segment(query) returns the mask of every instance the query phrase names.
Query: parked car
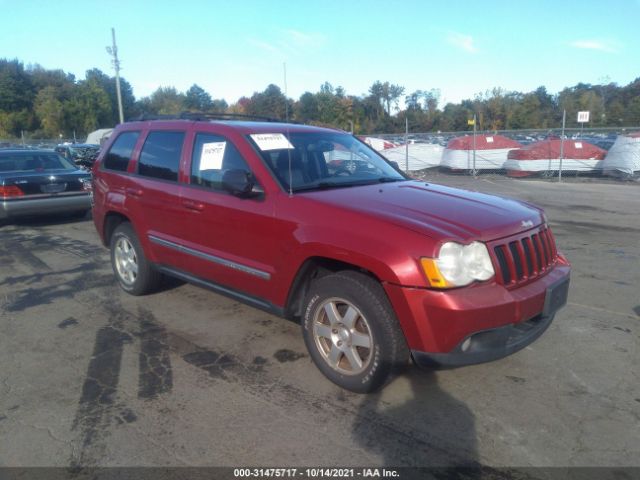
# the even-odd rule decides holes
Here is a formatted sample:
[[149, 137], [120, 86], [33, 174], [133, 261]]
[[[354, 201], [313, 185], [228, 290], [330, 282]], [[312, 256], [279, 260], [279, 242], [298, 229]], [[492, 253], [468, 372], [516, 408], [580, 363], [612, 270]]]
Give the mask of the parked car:
[[[500, 358], [527, 346], [546, 330], [558, 309], [566, 303], [570, 270], [568, 261], [558, 250], [542, 209], [523, 202], [411, 180], [393, 167], [373, 149], [347, 132], [309, 126], [278, 123], [181, 119], [132, 122], [118, 125], [95, 164], [93, 220], [103, 244], [110, 248], [112, 268], [122, 289], [135, 296], [155, 290], [162, 274], [171, 275], [281, 316], [300, 319], [304, 341], [314, 362], [325, 376], [343, 388], [358, 392], [370, 392], [382, 386], [412, 357], [420, 366], [461, 366]], [[345, 169], [331, 165], [332, 151], [349, 152], [367, 168]]]
[[91, 173], [78, 169], [74, 164], [51, 150], [6, 149], [0, 151], [0, 220], [24, 216], [67, 213], [67, 214], [84, 215], [91, 209], [90, 191], [91, 187]]
[[79, 144], [75, 143], [73, 144], [61, 144], [56, 146], [54, 150], [61, 155], [72, 161], [77, 165], [81, 167], [90, 169], [93, 165], [94, 162], [97, 157], [101, 146], [92, 144]]

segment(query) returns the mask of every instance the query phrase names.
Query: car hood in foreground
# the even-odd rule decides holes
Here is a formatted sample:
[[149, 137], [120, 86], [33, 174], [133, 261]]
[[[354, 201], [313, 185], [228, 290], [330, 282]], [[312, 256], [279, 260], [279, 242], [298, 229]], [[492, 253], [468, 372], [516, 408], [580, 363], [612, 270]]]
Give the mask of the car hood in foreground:
[[544, 220], [542, 210], [534, 206], [518, 200], [416, 181], [401, 181], [403, 182], [370, 185], [311, 192], [303, 194], [308, 198], [324, 203], [382, 218], [393, 223], [430, 236], [437, 239], [458, 239], [464, 241], [475, 239], [488, 241], [515, 234], [541, 224]]

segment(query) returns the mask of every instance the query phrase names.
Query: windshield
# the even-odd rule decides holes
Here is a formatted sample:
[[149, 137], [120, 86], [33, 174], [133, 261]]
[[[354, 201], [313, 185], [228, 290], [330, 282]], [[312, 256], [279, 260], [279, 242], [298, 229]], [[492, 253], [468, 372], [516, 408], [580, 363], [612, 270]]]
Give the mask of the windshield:
[[327, 188], [338, 188], [382, 182], [406, 180], [404, 176], [389, 165], [389, 163], [371, 148], [351, 135], [335, 132], [315, 132], [313, 133], [295, 133], [253, 134], [248, 136], [266, 163], [285, 190], [300, 191]]
[[0, 155], [0, 172], [42, 172], [56, 170], [75, 170], [78, 168], [70, 162], [54, 152], [44, 152], [24, 153], [20, 153]]

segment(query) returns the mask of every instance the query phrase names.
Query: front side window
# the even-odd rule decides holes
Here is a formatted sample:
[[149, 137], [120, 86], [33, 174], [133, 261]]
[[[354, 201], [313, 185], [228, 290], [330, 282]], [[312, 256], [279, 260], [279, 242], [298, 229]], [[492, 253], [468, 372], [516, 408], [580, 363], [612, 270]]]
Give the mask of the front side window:
[[106, 155], [103, 164], [105, 169], [120, 171], [127, 171], [128, 165], [132, 155], [135, 146], [139, 136], [139, 132], [125, 132], [120, 134], [111, 147], [109, 151]]
[[185, 135], [184, 132], [177, 132], [155, 131], [148, 134], [141, 152], [138, 164], [138, 175], [172, 181], [177, 181], [179, 168], [180, 158]]
[[253, 134], [247, 136], [284, 189], [296, 191], [331, 188], [338, 188], [392, 181], [401, 181], [407, 179], [384, 160], [377, 152], [351, 135], [334, 132], [292, 132], [287, 134], [281, 133]]
[[243, 170], [248, 172], [250, 170], [245, 160], [235, 146], [224, 137], [217, 135], [200, 133], [196, 135], [192, 156], [191, 169], [191, 184], [198, 185], [222, 191], [222, 177], [226, 170]]

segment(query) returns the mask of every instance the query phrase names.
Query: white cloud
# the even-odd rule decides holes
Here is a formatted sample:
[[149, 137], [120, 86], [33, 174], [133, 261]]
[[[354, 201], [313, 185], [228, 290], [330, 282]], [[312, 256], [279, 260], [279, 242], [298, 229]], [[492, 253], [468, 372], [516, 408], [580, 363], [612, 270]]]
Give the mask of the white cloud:
[[282, 58], [304, 55], [309, 53], [310, 51], [320, 49], [326, 42], [326, 37], [319, 33], [298, 31], [298, 30], [289, 29], [276, 32], [273, 38], [268, 41], [262, 39], [252, 38], [248, 38], [247, 42], [252, 46], [259, 49]]
[[460, 49], [469, 53], [476, 53], [478, 50], [474, 43], [474, 40], [472, 36], [456, 32], [449, 32], [446, 39], [448, 43]]
[[253, 38], [247, 38], [247, 42], [253, 46], [268, 52], [280, 55], [282, 55], [281, 49], [274, 45], [270, 43], [260, 40]]
[[325, 36], [319, 33], [312, 32], [308, 33], [292, 29], [284, 31], [287, 40], [297, 46], [302, 47], [320, 47], [324, 44], [326, 40]]
[[577, 40], [570, 43], [570, 46], [580, 49], [594, 50], [609, 53], [617, 53], [619, 49], [619, 45], [616, 42], [604, 40], [590, 39], [585, 40]]

